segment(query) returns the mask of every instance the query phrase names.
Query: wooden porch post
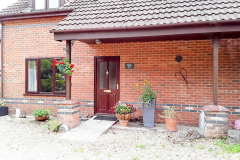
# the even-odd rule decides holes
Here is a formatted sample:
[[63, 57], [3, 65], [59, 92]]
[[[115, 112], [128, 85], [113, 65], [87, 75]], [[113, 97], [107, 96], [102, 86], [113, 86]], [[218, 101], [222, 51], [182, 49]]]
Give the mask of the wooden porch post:
[[219, 45], [219, 38], [218, 36], [214, 36], [213, 41], [213, 50], [214, 54], [213, 55], [213, 105], [218, 105], [218, 61]]
[[[71, 100], [71, 80], [67, 75], [65, 79], [66, 81], [66, 100]], [[71, 62], [71, 42], [72, 41], [68, 40], [66, 42], [66, 49], [67, 55], [66, 55], [69, 62], [70, 64]]]

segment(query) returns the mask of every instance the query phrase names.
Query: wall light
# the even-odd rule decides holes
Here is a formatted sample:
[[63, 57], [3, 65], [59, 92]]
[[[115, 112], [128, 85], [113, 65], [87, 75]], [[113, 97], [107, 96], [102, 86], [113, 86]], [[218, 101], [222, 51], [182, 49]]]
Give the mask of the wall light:
[[96, 39], [95, 43], [96, 41], [96, 44], [102, 44], [102, 41], [100, 39]]

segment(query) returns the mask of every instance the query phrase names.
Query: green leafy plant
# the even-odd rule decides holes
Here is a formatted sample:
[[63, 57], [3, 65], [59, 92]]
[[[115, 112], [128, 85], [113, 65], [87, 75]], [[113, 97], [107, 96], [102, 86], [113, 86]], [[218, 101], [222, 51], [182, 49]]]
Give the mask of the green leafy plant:
[[6, 102], [6, 100], [1, 98], [0, 101], [0, 107], [4, 106]]
[[172, 108], [169, 108], [165, 110], [164, 110], [162, 114], [159, 114], [157, 115], [163, 118], [168, 118], [172, 120], [172, 119], [179, 118], [179, 114], [177, 112], [174, 107], [170, 107]]
[[214, 150], [212, 149], [208, 149], [209, 152], [212, 152]]
[[31, 115], [34, 115], [36, 117], [45, 117], [51, 114], [51, 108], [49, 109], [43, 108], [41, 109], [37, 109], [31, 113], [33, 114]]
[[138, 160], [140, 159], [136, 156], [132, 158], [134, 159], [132, 160]]
[[47, 128], [51, 131], [58, 132], [59, 131], [59, 127], [64, 123], [58, 123], [57, 119], [51, 119], [49, 120], [48, 120], [46, 125], [43, 125], [43, 128]]
[[74, 149], [74, 153], [75, 152], [83, 153], [84, 152], [84, 148], [79, 148], [81, 149]]
[[194, 146], [192, 142], [190, 145], [193, 149]]
[[[156, 98], [156, 93], [153, 91], [152, 91], [150, 83], [145, 79], [145, 80], [142, 86], [141, 87], [142, 90], [141, 93], [142, 94], [139, 98], [140, 102], [142, 103], [147, 107], [151, 107], [151, 103], [152, 99]], [[140, 85], [136, 84], [136, 88], [137, 87]]]
[[137, 109], [132, 106], [134, 105], [129, 104], [125, 103], [127, 104], [124, 104], [119, 101], [120, 102], [118, 102], [114, 105], [115, 106], [111, 108], [111, 111], [116, 113], [119, 114], [125, 114], [134, 113], [136, 110]]
[[145, 145], [136, 145], [136, 147], [138, 147], [142, 149], [146, 148], [145, 147]]
[[65, 57], [61, 57], [61, 61], [59, 63], [55, 58], [53, 61], [53, 66], [57, 66], [58, 70], [60, 65], [65, 66], [65, 69], [62, 71], [67, 74], [68, 74], [70, 80], [72, 77], [72, 73], [73, 75], [74, 69], [73, 71], [74, 64], [69, 63], [68, 59]]
[[227, 151], [226, 152], [235, 154], [236, 153], [240, 153], [240, 144], [227, 144], [226, 140], [224, 139], [220, 139], [219, 141], [214, 144], [217, 145], [221, 147], [223, 151]]
[[200, 149], [204, 149], [204, 147], [199, 144], [198, 147]]

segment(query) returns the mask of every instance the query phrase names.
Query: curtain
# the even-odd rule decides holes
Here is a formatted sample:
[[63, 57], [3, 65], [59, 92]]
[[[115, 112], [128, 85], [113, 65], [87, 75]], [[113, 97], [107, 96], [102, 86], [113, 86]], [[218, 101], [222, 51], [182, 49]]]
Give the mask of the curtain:
[[30, 61], [29, 59], [28, 64], [28, 91], [37, 91], [37, 64], [36, 60], [32, 60]]

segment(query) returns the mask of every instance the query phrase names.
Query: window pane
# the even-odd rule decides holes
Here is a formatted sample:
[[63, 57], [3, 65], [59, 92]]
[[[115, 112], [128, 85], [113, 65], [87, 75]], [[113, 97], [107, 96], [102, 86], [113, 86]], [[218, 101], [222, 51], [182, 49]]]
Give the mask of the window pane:
[[49, 0], [49, 8], [58, 8], [59, 6], [59, 0]]
[[65, 74], [64, 73], [59, 71], [59, 68], [58, 70], [56, 66], [56, 80], [55, 87], [55, 91], [60, 92], [65, 92]]
[[53, 84], [52, 85], [53, 80], [52, 73], [52, 64], [53, 60], [51, 59], [41, 59], [41, 78], [40, 76], [41, 80], [41, 92], [52, 92], [52, 88]]
[[100, 65], [99, 69], [100, 69], [99, 75], [100, 73], [99, 77], [100, 75], [99, 82], [99, 88], [101, 89], [105, 89], [106, 87], [107, 79], [106, 78], [107, 66], [107, 62], [101, 62]]
[[28, 91], [37, 91], [37, 61], [35, 60], [28, 60]]
[[35, 0], [35, 10], [38, 10], [45, 9], [46, 3], [45, 4], [46, 0]]

